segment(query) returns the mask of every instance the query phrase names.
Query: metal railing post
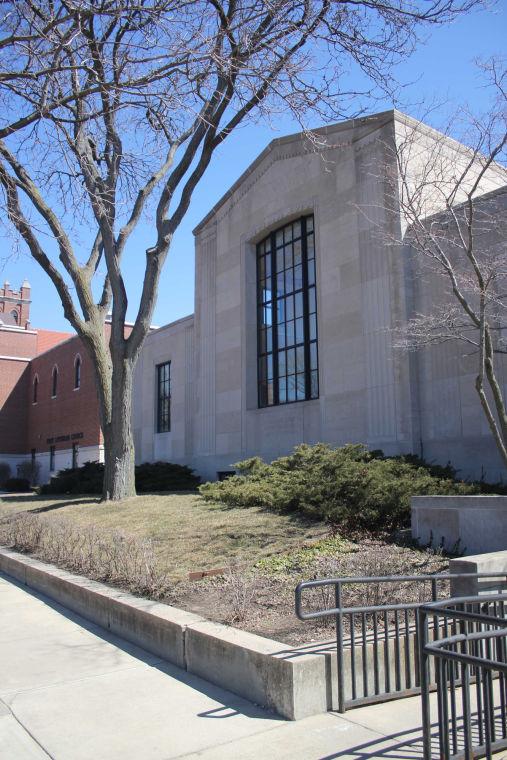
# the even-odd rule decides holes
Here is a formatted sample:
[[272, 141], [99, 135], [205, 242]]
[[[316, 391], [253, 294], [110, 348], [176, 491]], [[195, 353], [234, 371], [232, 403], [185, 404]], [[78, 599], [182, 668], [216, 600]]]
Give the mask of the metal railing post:
[[344, 658], [343, 635], [343, 617], [341, 599], [341, 584], [339, 581], [335, 583], [335, 607], [338, 611], [335, 617], [336, 627], [337, 656], [336, 660], [337, 664], [337, 677], [338, 699], [338, 712], [343, 713], [346, 711], [344, 686]]
[[429, 669], [429, 660], [425, 649], [428, 639], [428, 619], [424, 610], [420, 608], [418, 611], [417, 621], [419, 648], [419, 666], [421, 697], [422, 726], [423, 736], [423, 756], [424, 760], [431, 760], [431, 721], [429, 691], [430, 678]]

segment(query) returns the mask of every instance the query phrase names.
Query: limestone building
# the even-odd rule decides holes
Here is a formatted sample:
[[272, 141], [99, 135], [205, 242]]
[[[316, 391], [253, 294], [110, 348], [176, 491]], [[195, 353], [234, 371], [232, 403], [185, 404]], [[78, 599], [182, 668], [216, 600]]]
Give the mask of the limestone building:
[[[164, 459], [191, 464], [203, 478], [214, 478], [240, 459], [257, 454], [268, 460], [290, 451], [297, 443], [325, 441], [335, 445], [358, 441], [389, 454], [414, 452], [444, 463], [449, 460], [466, 475], [496, 478], [503, 475], [500, 461], [460, 362], [423, 360], [393, 347], [392, 326], [410, 317], [421, 297], [406, 251], [387, 240], [403, 238], [407, 225], [392, 189], [400, 185], [393, 147], [417, 126], [417, 143], [404, 181], [424, 165], [433, 144], [439, 140], [451, 165], [458, 167], [468, 160], [464, 147], [396, 112], [390, 111], [320, 129], [316, 145], [300, 133], [273, 141], [196, 227], [195, 314], [152, 332], [146, 340], [136, 373], [134, 416], [137, 461]], [[507, 177], [497, 166], [491, 170], [481, 189], [486, 193], [506, 185]], [[425, 201], [429, 213], [439, 212], [439, 201], [429, 193]]]

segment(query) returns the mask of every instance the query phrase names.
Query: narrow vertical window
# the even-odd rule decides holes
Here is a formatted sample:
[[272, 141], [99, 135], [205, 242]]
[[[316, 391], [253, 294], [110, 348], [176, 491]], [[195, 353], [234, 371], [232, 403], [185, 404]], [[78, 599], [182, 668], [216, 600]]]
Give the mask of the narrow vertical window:
[[51, 473], [55, 470], [55, 446], [53, 445], [51, 446], [50, 447], [50, 458], [49, 467]]
[[170, 362], [157, 365], [157, 432], [162, 433], [170, 431], [170, 402], [171, 398], [170, 387]]
[[313, 215], [308, 215], [288, 224], [272, 233], [257, 245], [258, 319], [258, 366], [259, 406], [264, 407], [318, 398], [318, 356], [314, 224]]
[[51, 393], [53, 399], [57, 396], [58, 380], [58, 370], [56, 366], [53, 368], [52, 375], [52, 383], [51, 385], [52, 391]]
[[38, 388], [39, 380], [37, 374], [34, 378], [33, 385], [33, 403], [36, 404], [38, 400]]
[[79, 389], [81, 382], [81, 359], [79, 355], [77, 355], [75, 360], [74, 369], [74, 389]]
[[78, 467], [78, 457], [79, 449], [78, 444], [74, 443], [72, 445], [72, 468], [74, 469]]

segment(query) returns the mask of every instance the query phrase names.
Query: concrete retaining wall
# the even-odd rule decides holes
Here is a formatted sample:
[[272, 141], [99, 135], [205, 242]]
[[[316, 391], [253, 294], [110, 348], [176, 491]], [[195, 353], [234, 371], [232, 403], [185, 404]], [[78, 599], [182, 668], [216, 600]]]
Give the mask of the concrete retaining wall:
[[39, 592], [92, 622], [157, 656], [209, 681], [271, 710], [292, 721], [332, 709], [330, 687], [331, 679], [329, 657], [320, 653], [312, 654], [288, 647], [278, 642], [208, 621], [199, 616], [164, 604], [142, 599], [9, 550], [0, 548], [0, 571], [32, 589]]
[[480, 555], [469, 556], [450, 560], [449, 567], [450, 572], [456, 574], [475, 573], [480, 574], [490, 572], [496, 574], [505, 572], [504, 578], [459, 578], [451, 581], [451, 595], [456, 597], [465, 596], [473, 596], [490, 593], [504, 593], [507, 589], [507, 550], [503, 551], [493, 552]]
[[418, 496], [411, 499], [411, 514], [412, 536], [422, 543], [432, 542], [435, 547], [443, 542], [446, 549], [451, 549], [459, 542], [459, 551], [467, 555], [472, 555], [507, 550], [507, 496]]

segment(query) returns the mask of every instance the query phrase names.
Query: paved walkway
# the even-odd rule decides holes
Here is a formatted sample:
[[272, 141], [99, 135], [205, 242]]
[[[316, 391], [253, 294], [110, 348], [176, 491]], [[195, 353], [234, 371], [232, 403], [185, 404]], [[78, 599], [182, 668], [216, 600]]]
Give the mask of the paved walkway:
[[41, 595], [29, 592], [0, 574], [0, 760], [168, 760], [172, 758], [202, 758], [206, 760], [318, 760], [384, 758], [415, 760], [421, 758], [419, 698], [415, 698], [352, 710], [343, 717], [330, 713], [293, 723], [282, 720], [240, 698], [161, 661], [71, 613]]

